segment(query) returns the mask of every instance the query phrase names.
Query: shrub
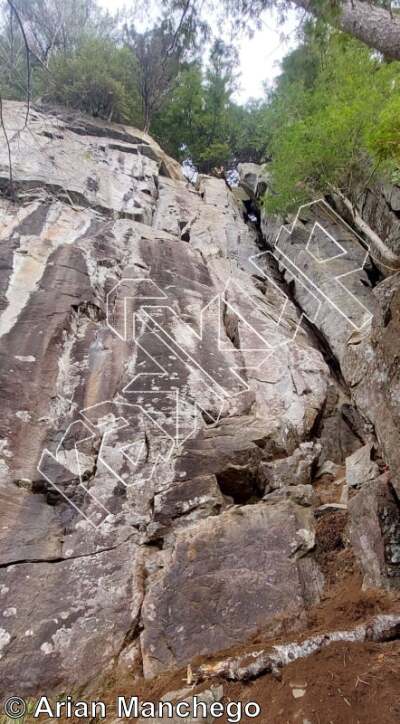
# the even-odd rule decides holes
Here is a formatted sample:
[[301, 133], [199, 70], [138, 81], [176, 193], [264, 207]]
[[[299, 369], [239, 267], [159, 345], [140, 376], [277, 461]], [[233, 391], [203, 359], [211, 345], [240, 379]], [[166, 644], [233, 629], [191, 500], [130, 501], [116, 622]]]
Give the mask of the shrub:
[[69, 106], [99, 117], [118, 122], [140, 123], [140, 106], [135, 81], [136, 73], [134, 57], [128, 49], [117, 47], [107, 40], [88, 37], [82, 41], [76, 50], [69, 54], [59, 52], [52, 57], [49, 66], [49, 73], [42, 71], [42, 95], [44, 100]]

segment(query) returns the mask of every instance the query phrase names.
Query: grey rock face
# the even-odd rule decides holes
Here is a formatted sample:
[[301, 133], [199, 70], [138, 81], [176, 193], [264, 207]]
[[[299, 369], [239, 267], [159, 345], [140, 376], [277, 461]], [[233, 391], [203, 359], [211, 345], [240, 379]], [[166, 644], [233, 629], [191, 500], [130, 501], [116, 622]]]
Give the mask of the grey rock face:
[[304, 485], [310, 484], [312, 475], [312, 470], [321, 452], [321, 448], [320, 444], [307, 442], [301, 444], [297, 450], [291, 456], [269, 462], [260, 462], [260, 476], [265, 485], [265, 491], [267, 492], [287, 486]]
[[370, 265], [366, 249], [357, 236], [333, 210], [323, 201], [301, 207], [295, 217], [288, 223], [278, 228], [273, 244], [273, 252], [288, 283], [292, 283], [297, 300], [310, 322], [316, 325], [326, 341], [330, 350], [340, 362], [343, 358], [346, 343], [351, 334], [367, 327], [376, 307], [368, 274]]
[[365, 445], [346, 459], [346, 481], [348, 486], [353, 487], [358, 487], [375, 479], [379, 474], [379, 470], [378, 466], [371, 458], [371, 445]]
[[[400, 232], [398, 218], [398, 212], [400, 209], [400, 186], [388, 184], [378, 181], [366, 188], [360, 188], [359, 191], [357, 205], [364, 219], [383, 241], [390, 254], [398, 257], [400, 237]], [[390, 275], [394, 271], [387, 268], [387, 259], [383, 258], [378, 249], [374, 248], [374, 255], [377, 264], [384, 276]]]
[[[10, 136], [15, 184], [13, 197], [1, 195], [0, 354], [1, 419], [0, 424], [0, 602], [0, 693], [10, 691], [18, 680], [20, 695], [83, 688], [109, 675], [152, 675], [246, 640], [260, 629], [277, 632], [284, 622], [302, 625], [307, 607], [317, 600], [324, 582], [312, 554], [314, 542], [311, 477], [320, 446], [329, 438], [326, 423], [350, 401], [328, 404], [329, 389], [338, 388], [316, 340], [302, 322], [302, 312], [290, 299], [274, 259], [260, 253], [258, 233], [245, 223], [234, 197], [223, 180], [201, 177], [197, 189], [184, 181], [178, 167], [148, 136], [130, 128], [88, 120], [76, 114], [32, 111], [28, 128], [24, 128], [24, 104], [4, 103], [4, 116]], [[0, 181], [3, 189], [8, 185], [8, 158], [4, 145], [0, 147]], [[353, 437], [342, 444], [338, 462], [356, 449]], [[342, 352], [346, 344], [345, 335], [334, 332], [331, 347]], [[266, 485], [283, 499], [263, 499]], [[370, 357], [354, 366], [353, 375], [372, 362]], [[321, 330], [331, 335], [333, 316]], [[383, 424], [376, 404], [373, 424]], [[368, 442], [354, 433], [360, 446]]]
[[360, 491], [349, 501], [350, 525], [350, 533], [354, 550], [360, 561], [364, 577], [363, 579], [364, 587], [380, 587], [399, 590], [400, 584], [400, 521], [396, 497], [388, 483], [388, 476], [385, 474], [375, 480], [363, 486]]
[[240, 163], [238, 166], [239, 177], [241, 186], [254, 198], [260, 198], [265, 192], [268, 185], [268, 173], [266, 169], [255, 163]]
[[[136, 545], [126, 545], [92, 555], [50, 562], [22, 563], [2, 568], [0, 578], [2, 691], [11, 695], [18, 680], [24, 692], [37, 692], [45, 680], [50, 689], [61, 689], [67, 681], [72, 690], [78, 688], [92, 672], [101, 671], [106, 674], [114, 657], [118, 656], [127, 638], [133, 633], [137, 625], [143, 595], [140, 559]], [[28, 667], [21, 666], [21, 660], [30, 662]]]
[[351, 386], [353, 398], [359, 410], [373, 423], [378, 441], [391, 475], [392, 482], [400, 496], [399, 457], [400, 444], [399, 425], [400, 401], [398, 363], [398, 333], [400, 302], [400, 276], [396, 274], [383, 281], [374, 291], [379, 305], [369, 333], [350, 339], [343, 366], [344, 373]]
[[[379, 475], [379, 468], [370, 458], [371, 444], [383, 456], [392, 487], [400, 498], [399, 383], [398, 367], [400, 290], [399, 276], [393, 259], [398, 262], [398, 187], [377, 185], [360, 193], [359, 203], [364, 219], [381, 239], [381, 248], [388, 252], [382, 255], [374, 244], [368, 254], [369, 242], [360, 238], [346, 224], [346, 208], [341, 209], [342, 219], [323, 201], [302, 207], [296, 217], [283, 224], [283, 220], [262, 218], [263, 236], [286, 279], [292, 286], [295, 299], [316, 330], [329, 358], [333, 361], [344, 382], [338, 395], [335, 386], [329, 390], [318, 433], [322, 448], [320, 463], [326, 471], [326, 464], [346, 465], [348, 484], [354, 487], [368, 485], [368, 490], [352, 499], [353, 510], [367, 496], [371, 506], [378, 506], [373, 480]], [[389, 575], [390, 564], [386, 558], [382, 564], [382, 576], [396, 585], [396, 576]], [[359, 546], [354, 544], [366, 572], [369, 564]], [[376, 529], [376, 545], [385, 546], [379, 525]], [[366, 573], [365, 581], [380, 580], [379, 576]], [[378, 283], [379, 276], [375, 264], [386, 279]], [[343, 390], [347, 386], [348, 398], [343, 400]], [[392, 259], [392, 267], [388, 267], [387, 259]]]
[[[256, 233], [245, 224], [233, 195], [222, 180], [201, 178], [197, 189], [184, 181], [178, 166], [148, 136], [129, 128], [88, 120], [76, 114], [32, 112], [28, 129], [24, 127], [24, 104], [4, 103], [4, 114], [11, 141], [16, 199], [2, 197], [0, 307], [2, 416], [0, 428], [2, 599], [5, 611], [17, 611], [4, 619], [0, 671], [4, 690], [19, 678], [21, 694], [84, 685], [117, 667], [119, 674], [144, 665], [146, 675], [189, 661], [192, 656], [243, 640], [260, 625], [274, 626], [293, 610], [301, 616], [305, 594], [294, 552], [312, 548], [312, 526], [303, 508], [263, 502], [259, 463], [293, 454], [309, 434], [325, 402], [330, 370], [305, 330], [299, 326], [300, 315], [285, 293], [248, 260], [259, 252]], [[7, 185], [8, 160], [3, 145], [0, 150], [0, 180]], [[178, 588], [160, 591], [159, 576]], [[231, 574], [226, 575], [226, 555], [235, 572], [235, 593]], [[142, 610], [144, 570], [148, 576], [146, 602]], [[256, 596], [249, 610], [248, 585]], [[193, 591], [189, 571], [200, 580]], [[209, 596], [207, 580], [212, 582], [216, 596]], [[197, 595], [204, 610], [199, 620]], [[23, 661], [26, 676], [17, 675]], [[165, 614], [171, 618], [163, 633]], [[228, 609], [236, 622], [226, 619]]]
[[313, 579], [318, 579], [317, 567], [307, 571], [307, 577], [303, 578], [301, 555], [312, 549], [314, 542], [312, 517], [305, 509], [286, 503], [269, 506], [262, 503], [241, 509], [229, 511], [214, 519], [210, 518], [178, 534], [173, 548], [167, 555], [162, 569], [149, 582], [142, 611], [144, 630], [141, 636], [145, 676], [153, 676], [176, 662], [182, 665], [199, 654], [209, 654], [249, 638], [260, 629], [279, 630], [279, 623], [294, 617], [298, 623], [304, 614], [308, 602], [314, 598]]

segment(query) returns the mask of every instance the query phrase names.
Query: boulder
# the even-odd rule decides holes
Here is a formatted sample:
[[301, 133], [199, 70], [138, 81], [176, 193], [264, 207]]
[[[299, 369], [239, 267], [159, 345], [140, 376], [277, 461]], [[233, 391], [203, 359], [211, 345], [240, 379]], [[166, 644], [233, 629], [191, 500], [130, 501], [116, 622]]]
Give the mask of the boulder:
[[319, 499], [312, 485], [306, 484], [300, 484], [298, 485], [284, 486], [267, 493], [263, 496], [265, 501], [270, 504], [278, 502], [287, 499], [291, 500], [299, 505], [309, 507], [318, 505]]
[[350, 499], [348, 506], [350, 521], [350, 534], [352, 546], [359, 561], [363, 576], [363, 588], [382, 588], [398, 590], [400, 586], [400, 518], [398, 502], [392, 488], [389, 483], [387, 473], [378, 478], [365, 484], [355, 496]]
[[147, 590], [142, 610], [144, 630], [141, 635], [144, 672], [146, 677], [153, 677], [167, 668], [182, 666], [198, 655], [207, 655], [247, 640], [259, 631], [276, 632], [284, 621], [298, 624], [304, 616], [308, 605], [317, 599], [316, 590], [321, 580], [316, 563], [310, 566], [304, 576], [303, 557], [314, 547], [313, 517], [305, 509], [286, 502], [271, 506], [262, 503], [228, 511], [215, 518], [199, 522], [196, 526], [177, 533], [174, 548], [166, 552], [163, 568], [148, 579]]
[[358, 487], [375, 479], [379, 474], [379, 466], [371, 459], [372, 445], [365, 445], [351, 455], [346, 460], [346, 482], [349, 487]]
[[239, 163], [237, 169], [238, 171], [240, 184], [244, 189], [252, 198], [257, 199], [263, 195], [267, 189], [269, 181], [269, 177], [266, 168], [255, 163], [246, 162], [248, 163]]
[[321, 447], [318, 443], [306, 442], [300, 445], [291, 456], [285, 458], [268, 461], [262, 461], [259, 466], [259, 476], [265, 487], [265, 492], [269, 492], [276, 489], [288, 486], [309, 485], [311, 482], [313, 469], [321, 452]]

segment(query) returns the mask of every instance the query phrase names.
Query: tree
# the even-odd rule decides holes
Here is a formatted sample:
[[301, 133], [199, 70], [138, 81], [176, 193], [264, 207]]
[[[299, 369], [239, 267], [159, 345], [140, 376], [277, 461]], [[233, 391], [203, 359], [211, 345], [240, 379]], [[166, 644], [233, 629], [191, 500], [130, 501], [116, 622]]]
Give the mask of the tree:
[[199, 62], [194, 62], [185, 67], [181, 67], [175, 86], [168, 96], [163, 110], [155, 115], [151, 129], [169, 153], [182, 160], [190, 159], [201, 172], [208, 172], [215, 167], [226, 167], [235, 165], [239, 160], [250, 160], [259, 161], [263, 158], [265, 150], [265, 130], [262, 124], [263, 103], [251, 103], [245, 108], [234, 103], [232, 97], [236, 87], [237, 54], [232, 47], [217, 39], [211, 48], [208, 66], [204, 70]]
[[128, 32], [128, 46], [136, 59], [138, 71], [138, 89], [142, 105], [142, 110], [145, 132], [149, 131], [151, 121], [154, 115], [162, 106], [178, 74], [183, 51], [182, 46], [173, 46], [174, 34], [168, 21], [163, 21], [160, 25], [143, 33], [138, 33], [132, 27]]
[[396, 94], [392, 93], [377, 115], [376, 122], [367, 135], [368, 151], [380, 162], [387, 172], [391, 174], [394, 182], [400, 185], [400, 91]]
[[[83, 38], [88, 37], [104, 40], [105, 55], [109, 54], [109, 43], [117, 38], [117, 19], [102, 11], [95, 0], [0, 0], [0, 91], [5, 98], [21, 100], [45, 92], [59, 83], [61, 76], [59, 71], [57, 79], [52, 78], [49, 68], [54, 58], [63, 54], [71, 62], [71, 56], [82, 44]], [[55, 64], [60, 71], [60, 64]]]
[[59, 51], [68, 53], [75, 49], [85, 33], [95, 37], [101, 37], [111, 39], [116, 26], [115, 20], [110, 14], [103, 11], [95, 0], [12, 0], [23, 22], [29, 45], [32, 54], [40, 64], [47, 66], [53, 53]]
[[168, 150], [181, 159], [189, 158], [201, 171], [208, 172], [215, 166], [226, 164], [232, 155], [230, 140], [231, 134], [231, 96], [235, 87], [234, 69], [237, 63], [236, 52], [218, 38], [211, 47], [208, 64], [204, 72], [199, 61], [182, 67], [177, 78], [177, 83], [167, 98], [164, 110], [155, 117], [152, 129]]
[[205, 102], [202, 69], [200, 63], [194, 62], [181, 70], [176, 83], [168, 96], [163, 109], [154, 116], [151, 128], [152, 133], [159, 139], [166, 151], [176, 158], [183, 160], [189, 156], [197, 161], [199, 152], [205, 132], [205, 120], [204, 116]]
[[[340, 33], [332, 32], [311, 82], [308, 72], [293, 74], [293, 65], [287, 62], [288, 74], [283, 73], [270, 97], [267, 112], [267, 124], [270, 130], [269, 147], [272, 156], [271, 171], [274, 194], [267, 196], [266, 203], [269, 211], [285, 212], [295, 209], [301, 203], [315, 196], [337, 192], [355, 203], [360, 192], [378, 171], [383, 171], [383, 160], [397, 163], [399, 144], [394, 141], [399, 128], [397, 113], [400, 101], [400, 66], [398, 62], [386, 63], [375, 56], [363, 45]], [[302, 51], [318, 55], [313, 38], [309, 37], [305, 41]]]
[[304, 10], [318, 19], [322, 19], [338, 29], [361, 41], [368, 46], [379, 51], [388, 59], [400, 59], [400, 16], [396, 8], [392, 8], [390, 2], [382, 1], [369, 2], [365, 0], [282, 0], [229, 0], [225, 0], [226, 5], [237, 19], [250, 18], [257, 18], [263, 10], [274, 7], [284, 11], [288, 8], [293, 7]]
[[3, 98], [8, 99], [25, 100], [27, 93], [27, 60], [25, 44], [21, 35], [15, 15], [12, 8], [7, 3], [3, 3], [0, 9], [1, 30], [0, 31], [0, 93]]
[[247, 162], [262, 163], [269, 158], [268, 144], [269, 134], [269, 129], [266, 123], [266, 105], [265, 100], [251, 100], [244, 106], [238, 104], [232, 103], [230, 107], [230, 141], [232, 152], [232, 165], [242, 162]]
[[180, 71], [185, 64], [194, 58], [200, 42], [206, 38], [208, 33], [208, 25], [200, 19], [198, 8], [191, 0], [170, 0], [165, 5], [164, 13], [155, 26], [149, 30], [142, 33], [136, 31], [134, 25], [125, 25], [126, 43], [136, 58], [138, 71], [138, 90], [141, 98], [145, 132], [149, 130], [151, 122], [155, 114], [162, 108], [168, 95], [172, 89]]
[[129, 122], [141, 125], [140, 103], [135, 84], [136, 67], [134, 58], [127, 48], [117, 47], [111, 42], [98, 38], [87, 37], [82, 39], [77, 48], [69, 53], [59, 52], [53, 55], [49, 63], [50, 83], [46, 73], [42, 73], [41, 80], [43, 85], [42, 96], [44, 101], [58, 103], [79, 109], [92, 115], [118, 122]]
[[319, 18], [327, 19], [339, 29], [349, 34], [372, 48], [380, 51], [385, 57], [393, 59], [400, 59], [400, 16], [388, 8], [377, 3], [372, 3], [361, 0], [338, 0], [333, 6], [333, 12], [326, 10], [327, 4], [318, 0], [293, 0], [294, 4]]

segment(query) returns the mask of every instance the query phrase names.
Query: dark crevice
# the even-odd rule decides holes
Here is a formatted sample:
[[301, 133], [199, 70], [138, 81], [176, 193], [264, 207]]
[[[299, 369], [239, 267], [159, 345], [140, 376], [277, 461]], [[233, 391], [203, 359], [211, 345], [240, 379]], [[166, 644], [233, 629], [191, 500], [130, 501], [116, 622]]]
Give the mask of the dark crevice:
[[144, 542], [143, 545], [146, 549], [152, 548], [158, 551], [159, 551], [163, 550], [164, 544], [164, 539], [161, 537], [156, 537]]
[[200, 409], [201, 416], [207, 427], [208, 426], [214, 426], [215, 424], [216, 418], [219, 414], [215, 411], [211, 410]]
[[[20, 181], [14, 182], [12, 201], [17, 201], [20, 192], [23, 192], [23, 202], [32, 201], [36, 200], [44, 192], [53, 196], [58, 200], [70, 206], [77, 206], [88, 209], [99, 214], [104, 218], [113, 220], [117, 219], [125, 219], [145, 223], [142, 209], [138, 207], [137, 211], [129, 212], [120, 210], [116, 213], [113, 209], [97, 204], [97, 205], [90, 202], [83, 193], [65, 188], [57, 184], [39, 183], [35, 181]], [[4, 179], [0, 179], [0, 192], [5, 196], [8, 192], [8, 188], [9, 182]], [[28, 197], [26, 191], [30, 191], [31, 193]]]
[[[340, 387], [349, 395], [349, 389], [347, 384], [344, 379], [339, 362], [334, 353], [328, 341], [321, 331], [315, 325], [305, 318], [303, 318], [303, 323], [305, 328], [310, 336], [314, 341], [318, 349], [321, 353], [330, 370], [333, 377]], [[296, 305], [300, 310], [301, 308], [297, 303]]]
[[130, 144], [149, 145], [147, 141], [139, 137], [131, 135], [125, 132], [117, 131], [115, 128], [98, 126], [97, 125], [84, 122], [80, 125], [68, 125], [68, 120], [65, 116], [61, 118], [67, 121], [66, 126], [67, 130], [78, 135], [85, 136], [92, 136], [102, 138], [108, 138], [121, 141]]
[[312, 441], [316, 439], [320, 438], [325, 417], [327, 404], [327, 399], [325, 399], [324, 403], [318, 411], [312, 426], [306, 438], [307, 441]]
[[242, 201], [245, 208], [243, 216], [245, 223], [251, 223], [256, 230], [260, 232], [261, 230], [261, 213], [259, 208], [257, 204], [251, 199], [246, 199]]
[[238, 319], [236, 315], [229, 311], [226, 303], [224, 303], [223, 308], [223, 323], [226, 335], [233, 345], [235, 349], [240, 350], [240, 337], [239, 332]]
[[98, 322], [104, 321], [106, 317], [105, 312], [97, 305], [92, 302], [88, 301], [84, 301], [72, 306], [73, 309], [77, 314], [85, 316], [91, 321]]
[[369, 281], [372, 288], [374, 288], [384, 279], [384, 275], [380, 271], [374, 262], [372, 258], [368, 258], [368, 263], [366, 263], [363, 270], [367, 275]]
[[222, 472], [216, 474], [217, 483], [223, 495], [231, 499], [235, 504], [244, 505], [257, 503], [261, 500], [264, 494], [264, 486], [259, 480], [256, 468], [231, 465]]
[[148, 463], [150, 455], [150, 445], [148, 436], [146, 431], [144, 431], [144, 435], [145, 451], [146, 451], [145, 458], [145, 463]]
[[352, 433], [359, 441], [361, 445], [364, 445], [368, 436], [372, 434], [372, 426], [360, 413], [353, 405], [347, 403], [343, 403], [340, 410], [342, 419]]
[[180, 237], [181, 240], [186, 242], [190, 242], [190, 222], [183, 221], [179, 221]]
[[170, 176], [170, 175], [167, 170], [167, 168], [164, 162], [165, 161], [162, 161], [159, 168], [159, 176], [169, 178]]

